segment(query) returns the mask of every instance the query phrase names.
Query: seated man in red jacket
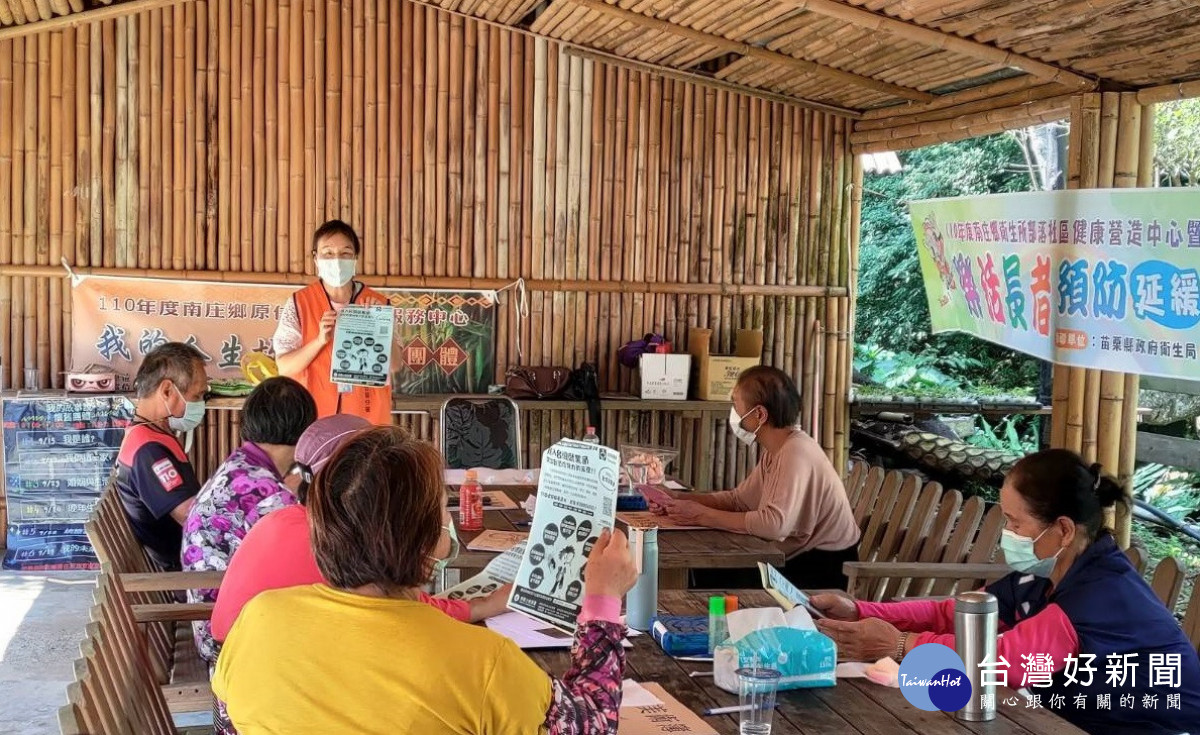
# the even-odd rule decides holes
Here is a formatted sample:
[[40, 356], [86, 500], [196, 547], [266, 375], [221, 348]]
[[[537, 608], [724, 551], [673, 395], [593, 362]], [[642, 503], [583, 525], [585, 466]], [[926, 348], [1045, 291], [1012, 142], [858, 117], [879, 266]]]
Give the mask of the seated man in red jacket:
[[127, 429], [116, 463], [115, 485], [135, 535], [155, 562], [165, 570], [179, 570], [183, 523], [200, 488], [193, 469], [175, 433], [191, 431], [203, 421], [207, 386], [204, 357], [195, 347], [181, 343], [166, 343], [147, 354], [137, 373], [134, 384], [137, 401], [134, 423]]

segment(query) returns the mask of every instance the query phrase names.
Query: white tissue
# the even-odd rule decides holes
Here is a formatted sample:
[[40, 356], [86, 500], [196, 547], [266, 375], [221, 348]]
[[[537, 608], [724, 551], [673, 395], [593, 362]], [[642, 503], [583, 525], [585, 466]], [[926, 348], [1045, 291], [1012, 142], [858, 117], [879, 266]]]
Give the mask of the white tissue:
[[727, 626], [730, 642], [737, 642], [747, 635], [758, 630], [774, 627], [787, 627], [788, 623], [781, 609], [777, 607], [769, 607], [765, 608], [752, 608], [740, 609], [726, 616]]

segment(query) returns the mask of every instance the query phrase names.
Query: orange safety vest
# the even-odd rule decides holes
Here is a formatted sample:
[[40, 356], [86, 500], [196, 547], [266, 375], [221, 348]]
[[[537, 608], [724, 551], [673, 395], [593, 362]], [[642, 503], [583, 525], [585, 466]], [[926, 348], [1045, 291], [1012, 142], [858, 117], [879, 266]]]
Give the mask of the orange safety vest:
[[[357, 415], [376, 425], [390, 425], [392, 401], [391, 386], [377, 387], [354, 386], [350, 392], [342, 393], [330, 379], [332, 354], [332, 343], [328, 343], [297, 378], [309, 391], [315, 400], [319, 419], [339, 413]], [[318, 337], [321, 317], [333, 306], [322, 283], [318, 281], [294, 294], [294, 300], [300, 324], [302, 338], [304, 345]], [[350, 299], [353, 305], [383, 305], [389, 303], [385, 297], [364, 286]]]

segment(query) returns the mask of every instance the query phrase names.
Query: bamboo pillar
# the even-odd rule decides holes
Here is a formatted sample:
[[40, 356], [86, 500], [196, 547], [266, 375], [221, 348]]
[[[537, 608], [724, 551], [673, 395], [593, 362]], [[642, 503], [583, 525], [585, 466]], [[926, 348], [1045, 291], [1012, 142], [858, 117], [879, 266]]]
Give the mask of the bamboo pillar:
[[[1079, 452], [1087, 461], [1101, 464], [1105, 473], [1116, 476], [1129, 496], [1134, 466], [1138, 388], [1137, 375], [1059, 366], [1054, 373], [1051, 445]], [[1138, 103], [1135, 93], [1082, 94], [1073, 100], [1068, 155], [1068, 188], [1112, 188], [1150, 185], [1153, 149], [1153, 111]], [[1127, 507], [1105, 519], [1124, 548], [1130, 544], [1131, 517]]]

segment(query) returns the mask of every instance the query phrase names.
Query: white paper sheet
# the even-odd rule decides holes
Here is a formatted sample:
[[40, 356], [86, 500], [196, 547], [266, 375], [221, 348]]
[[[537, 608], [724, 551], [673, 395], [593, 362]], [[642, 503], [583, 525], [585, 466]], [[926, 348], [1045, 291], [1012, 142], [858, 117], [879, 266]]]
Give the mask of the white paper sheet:
[[[516, 611], [511, 611], [485, 620], [485, 624], [489, 629], [514, 641], [521, 649], [528, 650], [560, 648], [566, 649], [571, 647], [574, 636], [558, 627]], [[622, 646], [628, 649], [632, 645], [625, 639]]]
[[661, 700], [638, 683], [631, 679], [625, 679], [622, 683], [622, 700], [621, 707], [645, 707], [654, 706], [662, 704]]
[[[496, 485], [535, 485], [539, 478], [539, 470], [535, 469], [520, 470], [516, 469], [497, 470], [486, 468], [475, 468], [477, 479], [482, 486]], [[450, 485], [460, 485], [465, 482], [467, 469], [444, 469], [444, 483]]]
[[520, 610], [568, 630], [573, 630], [583, 599], [582, 567], [602, 531], [613, 527], [617, 492], [617, 478], [620, 462], [618, 453], [607, 447], [564, 439], [543, 452], [538, 487], [538, 498], [527, 545], [508, 605], [512, 610]]
[[330, 379], [332, 383], [380, 387], [386, 385], [390, 376], [395, 309], [390, 306], [368, 306], [350, 305], [339, 310], [334, 329]]
[[872, 665], [865, 662], [845, 662], [837, 664], [836, 675], [839, 678], [866, 678], [866, 669]]
[[501, 586], [513, 582], [524, 554], [525, 544], [520, 543], [491, 560], [481, 572], [455, 586], [442, 591], [436, 597], [467, 601], [489, 595]]

